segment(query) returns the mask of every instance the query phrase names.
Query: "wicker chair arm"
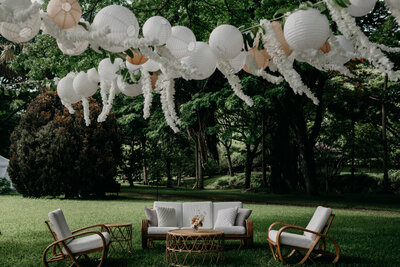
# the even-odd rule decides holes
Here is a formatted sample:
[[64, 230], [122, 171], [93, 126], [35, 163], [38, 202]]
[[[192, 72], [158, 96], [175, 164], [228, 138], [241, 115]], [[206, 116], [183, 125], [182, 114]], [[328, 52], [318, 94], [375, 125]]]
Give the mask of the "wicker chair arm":
[[286, 224], [287, 225], [279, 229], [277, 236], [277, 240], [279, 235], [284, 231], [288, 229], [293, 229], [308, 232], [324, 238], [327, 238], [328, 236], [324, 234], [320, 233], [307, 229], [303, 227], [294, 225]]
[[106, 225], [102, 224], [97, 224], [89, 226], [82, 228], [78, 229], [74, 231], [72, 231], [72, 234], [74, 234], [78, 232], [92, 228], [99, 227], [103, 228], [107, 231], [105, 232], [109, 232], [109, 228]]
[[296, 226], [291, 224], [280, 222], [275, 222], [273, 223], [272, 223], [268, 229], [268, 235], [269, 237], [269, 233], [275, 226], [279, 225], [290, 226]]

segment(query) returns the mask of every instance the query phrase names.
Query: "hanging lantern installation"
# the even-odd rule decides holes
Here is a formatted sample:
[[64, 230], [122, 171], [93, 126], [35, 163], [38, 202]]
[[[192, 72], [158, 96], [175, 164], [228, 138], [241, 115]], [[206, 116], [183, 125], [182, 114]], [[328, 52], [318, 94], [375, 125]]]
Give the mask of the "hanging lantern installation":
[[400, 0], [385, 0], [390, 6], [396, 9], [399, 9], [400, 11]]
[[347, 12], [348, 10], [349, 14], [355, 17], [361, 17], [366, 15], [371, 12], [374, 8], [376, 4], [377, 0], [350, 0], [351, 5], [347, 7]]
[[243, 45], [243, 37], [240, 31], [235, 27], [231, 25], [224, 24], [219, 26], [212, 31], [209, 38], [209, 45], [216, 55], [220, 56], [222, 58], [227, 60], [235, 58], [239, 54], [242, 49]]
[[229, 62], [233, 69], [235, 74], [236, 73], [238, 72], [244, 67], [246, 60], [246, 53], [244, 52], [240, 52], [236, 57], [230, 60], [229, 61]]
[[[243, 68], [243, 70], [250, 74], [252, 74], [251, 70], [250, 72], [251, 67], [250, 68], [248, 67], [253, 65], [255, 61], [256, 65], [257, 66], [253, 66], [260, 69], [265, 69], [268, 65], [271, 58], [271, 57], [267, 52], [265, 49], [261, 50], [258, 50], [257, 46], [250, 49], [247, 53], [246, 60], [246, 64]], [[252, 63], [250, 60], [251, 58], [253, 61]]]
[[[89, 44], [89, 42], [87, 41], [78, 41], [73, 43], [71, 48], [68, 47], [62, 43], [58, 41], [57, 40], [57, 44], [60, 50], [65, 54], [71, 56], [76, 56], [82, 54], [87, 48]], [[86, 32], [86, 31], [83, 26], [79, 25], [76, 25], [76, 26], [72, 28], [67, 30], [67, 31], [72, 32]]]
[[200, 80], [205, 79], [211, 76], [214, 72], [216, 68], [217, 61], [216, 57], [213, 52], [209, 45], [203, 42], [196, 42], [195, 48], [193, 52], [188, 56], [182, 59], [182, 63], [192, 69], [196, 69], [197, 73], [193, 74], [191, 78], [195, 80]]
[[281, 45], [281, 49], [285, 52], [286, 56], [290, 56], [290, 55], [292, 52], [289, 45], [285, 39], [281, 24], [282, 23], [276, 22], [278, 21], [273, 21], [271, 24], [272, 27], [275, 34], [276, 39], [278, 40]]
[[80, 101], [81, 97], [78, 95], [76, 93], [73, 86], [74, 79], [76, 75], [74, 75], [76, 74], [71, 72], [66, 76], [59, 81], [57, 85], [57, 93], [61, 100], [66, 103], [69, 104], [74, 104]]
[[76, 76], [73, 81], [73, 87], [76, 94], [82, 97], [88, 98], [95, 94], [98, 88], [98, 83], [94, 82], [90, 79], [89, 78], [88, 74], [82, 71], [76, 75]]
[[164, 45], [170, 37], [171, 35], [171, 26], [168, 20], [163, 17], [159, 16], [153, 16], [147, 20], [143, 26], [143, 36], [155, 42], [156, 45]]
[[189, 55], [195, 48], [196, 38], [193, 32], [188, 28], [184, 26], [174, 26], [171, 30], [171, 35], [167, 42], [166, 41], [166, 46], [169, 50], [173, 56], [174, 56], [178, 59], [182, 59], [184, 57], [189, 56]]
[[77, 0], [51, 0], [47, 7], [47, 14], [53, 21], [55, 23], [62, 29], [68, 29], [72, 28], [77, 25], [81, 17], [82, 13], [81, 7]]

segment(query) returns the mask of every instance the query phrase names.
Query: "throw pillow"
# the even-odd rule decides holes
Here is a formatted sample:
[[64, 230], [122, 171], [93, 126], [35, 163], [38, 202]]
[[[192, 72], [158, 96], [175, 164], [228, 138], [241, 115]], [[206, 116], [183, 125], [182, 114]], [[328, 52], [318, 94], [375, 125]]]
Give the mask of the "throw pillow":
[[235, 222], [237, 215], [238, 208], [228, 208], [226, 209], [222, 209], [218, 211], [216, 222], [214, 228], [215, 229], [219, 227], [233, 226]]
[[177, 225], [177, 221], [176, 212], [174, 208], [162, 207], [156, 207], [156, 211], [158, 220], [158, 227], [176, 227]]
[[158, 224], [157, 213], [155, 209], [150, 209], [146, 207], [144, 208], [146, 216], [146, 217], [149, 222], [150, 226], [158, 226]]
[[240, 208], [238, 210], [237, 216], [235, 222], [235, 226], [245, 226], [245, 220], [251, 215], [252, 211], [253, 210], [248, 209]]

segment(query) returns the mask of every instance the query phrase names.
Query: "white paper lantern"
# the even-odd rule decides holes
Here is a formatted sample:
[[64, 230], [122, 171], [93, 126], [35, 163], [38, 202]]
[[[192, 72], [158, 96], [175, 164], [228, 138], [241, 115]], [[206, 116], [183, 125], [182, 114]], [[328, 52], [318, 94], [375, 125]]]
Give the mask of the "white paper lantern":
[[287, 42], [290, 46], [292, 50], [303, 51], [307, 49], [318, 49], [325, 43], [328, 38], [330, 34], [329, 22], [328, 19], [317, 10], [315, 9], [308, 9], [306, 10], [300, 10], [295, 12], [288, 16], [284, 26], [284, 36]]
[[374, 8], [376, 4], [377, 0], [350, 0], [351, 5], [348, 8], [347, 6], [347, 10], [350, 14], [351, 15], [355, 17], [361, 17], [366, 15], [371, 12]]
[[400, 0], [385, 0], [392, 8], [399, 9], [400, 11]]
[[98, 73], [100, 77], [100, 80], [104, 80], [109, 81], [114, 79], [117, 78], [117, 71], [119, 70], [120, 62], [121, 59], [115, 59], [114, 63], [111, 62], [110, 58], [106, 58], [102, 60], [101, 60], [98, 66]]
[[142, 85], [140, 81], [136, 84], [129, 84], [125, 82], [124, 81], [122, 77], [123, 76], [118, 76], [117, 81], [117, 85], [120, 91], [121, 92], [125, 95], [127, 96], [134, 97], [139, 95], [142, 94]]
[[151, 72], [155, 72], [159, 70], [160, 68], [160, 64], [150, 59], [149, 60], [145, 62], [145, 63], [141, 65], [144, 70]]
[[243, 37], [240, 31], [235, 27], [231, 25], [224, 24], [219, 26], [212, 31], [209, 38], [209, 45], [216, 55], [228, 60], [234, 58], [241, 52], [243, 45]]
[[178, 60], [189, 55], [195, 48], [196, 38], [193, 32], [188, 28], [184, 26], [174, 26], [171, 31], [171, 35], [167, 42], [166, 43], [166, 47], [170, 50], [171, 54], [175, 56]]
[[95, 94], [98, 88], [98, 84], [97, 83], [90, 80], [87, 73], [86, 73], [82, 71], [77, 74], [73, 81], [73, 87], [76, 94], [82, 97], [88, 98]]
[[[78, 41], [73, 43], [73, 48], [66, 47], [65, 45], [57, 41], [57, 44], [60, 50], [65, 54], [71, 56], [76, 56], [82, 54], [87, 48], [89, 44], [89, 41]], [[86, 32], [86, 31], [83, 26], [79, 25], [76, 25], [76, 26], [70, 29], [68, 29], [65, 31], [72, 32]]]
[[72, 28], [77, 25], [80, 19], [82, 14], [82, 10], [79, 4], [78, 0], [51, 0], [47, 6], [47, 14], [53, 21], [55, 23], [62, 29], [67, 29]]
[[91, 82], [98, 83], [100, 82], [100, 77], [96, 69], [94, 68], [92, 68], [87, 71], [88, 77], [88, 78]]
[[205, 79], [211, 76], [214, 72], [216, 68], [217, 60], [215, 55], [210, 47], [206, 43], [202, 42], [196, 42], [196, 46], [194, 51], [188, 56], [183, 58], [181, 62], [185, 65], [192, 69], [196, 69], [197, 73], [193, 74], [191, 78], [195, 80], [200, 80]]
[[156, 45], [163, 45], [167, 42], [171, 35], [172, 29], [171, 31], [171, 26], [168, 20], [163, 17], [159, 16], [153, 16], [147, 20], [143, 26], [143, 36], [155, 42]]
[[125, 63], [128, 70], [131, 72], [138, 70], [140, 67], [140, 65], [131, 64], [129, 61], [126, 61]]
[[41, 19], [39, 13], [33, 15], [25, 21], [16, 24], [12, 23], [4, 22], [0, 24], [0, 34], [5, 38], [12, 42], [17, 43], [21, 43], [26, 42], [34, 38], [38, 33], [40, 29], [41, 23]]
[[240, 52], [239, 55], [229, 61], [231, 65], [234, 70], [235, 73], [239, 72], [244, 66], [246, 62], [246, 53], [244, 52]]
[[349, 56], [355, 54], [355, 49], [353, 43], [347, 39], [343, 36], [341, 35], [337, 35], [339, 36], [334, 36], [341, 47], [347, 54], [345, 55], [339, 55], [335, 57], [335, 61], [341, 66], [353, 58]]
[[[129, 38], [137, 38], [139, 31], [139, 25], [137, 20], [134, 14], [127, 8], [122, 6], [116, 5], [110, 5], [100, 10], [93, 20], [92, 27], [96, 30], [100, 30], [109, 26], [110, 32], [106, 37], [115, 41], [123, 41]], [[130, 47], [114, 46], [110, 46], [105, 42], [99, 45], [105, 49], [105, 50], [116, 53], [123, 52]]]
[[81, 96], [77, 95], [75, 91], [73, 86], [73, 82], [75, 77], [75, 73], [69, 73], [68, 75], [63, 78], [58, 82], [57, 89], [57, 93], [61, 100], [69, 104], [74, 104], [80, 101], [81, 100]]

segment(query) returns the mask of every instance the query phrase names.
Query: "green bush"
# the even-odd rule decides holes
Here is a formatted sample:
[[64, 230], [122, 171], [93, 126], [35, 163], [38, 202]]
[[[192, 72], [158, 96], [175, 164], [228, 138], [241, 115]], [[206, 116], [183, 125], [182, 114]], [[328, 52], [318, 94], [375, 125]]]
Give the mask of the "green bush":
[[8, 180], [4, 177], [0, 177], [0, 194], [3, 194], [7, 193], [11, 191], [10, 184], [9, 180]]
[[400, 170], [389, 170], [389, 179], [391, 184], [390, 189], [393, 193], [400, 193]]
[[367, 193], [378, 192], [382, 189], [379, 186], [379, 181], [374, 178], [365, 174], [356, 174], [352, 179], [351, 174], [344, 174], [346, 175], [341, 175], [331, 178], [329, 182], [330, 191], [337, 193]]
[[[241, 189], [245, 188], [245, 174], [239, 174], [232, 177], [230, 176], [225, 176], [220, 178], [211, 185], [210, 186], [211, 188], [224, 189]], [[262, 184], [262, 174], [258, 173], [252, 173], [251, 180], [251, 188], [260, 188]]]

